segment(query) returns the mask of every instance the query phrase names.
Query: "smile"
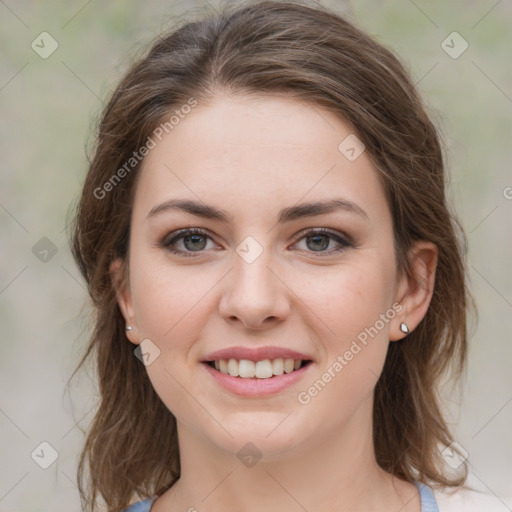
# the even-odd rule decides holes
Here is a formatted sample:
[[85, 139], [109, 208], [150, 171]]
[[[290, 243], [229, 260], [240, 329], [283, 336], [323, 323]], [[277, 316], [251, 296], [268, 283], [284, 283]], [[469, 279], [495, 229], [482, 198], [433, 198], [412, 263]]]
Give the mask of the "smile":
[[289, 374], [312, 362], [309, 360], [286, 358], [267, 359], [256, 361], [245, 359], [222, 359], [206, 362], [209, 366], [226, 375], [246, 379], [267, 379], [285, 374]]
[[[267, 359], [258, 361], [229, 359], [224, 359], [212, 361], [204, 361], [201, 365], [209, 374], [214, 384], [233, 394], [241, 397], [260, 398], [275, 395], [285, 389], [294, 385], [308, 373], [314, 365], [312, 360], [299, 360], [278, 358], [271, 360]], [[245, 375], [255, 374], [251, 377], [240, 376]]]

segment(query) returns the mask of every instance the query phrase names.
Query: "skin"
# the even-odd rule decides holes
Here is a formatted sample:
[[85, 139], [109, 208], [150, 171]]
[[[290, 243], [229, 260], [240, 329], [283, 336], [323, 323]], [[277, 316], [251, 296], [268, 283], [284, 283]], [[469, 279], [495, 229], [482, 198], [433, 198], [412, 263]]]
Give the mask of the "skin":
[[[390, 476], [377, 465], [372, 442], [373, 390], [383, 367], [389, 342], [405, 338], [398, 325], [405, 320], [411, 332], [425, 315], [431, 298], [438, 255], [434, 244], [419, 241], [412, 249], [413, 266], [422, 284], [397, 274], [393, 245], [392, 218], [382, 185], [365, 152], [351, 162], [337, 148], [354, 129], [327, 110], [279, 96], [232, 96], [219, 94], [211, 103], [199, 105], [152, 149], [145, 160], [132, 209], [127, 286], [121, 286], [122, 263], [116, 259], [111, 268], [125, 322], [134, 328], [127, 335], [134, 345], [149, 338], [162, 352], [146, 369], [153, 387], [177, 420], [182, 473], [178, 482], [155, 502], [151, 512], [236, 510], [251, 511], [389, 511], [420, 512], [420, 500], [415, 486]], [[200, 363], [211, 351], [237, 345], [252, 347], [274, 345], [308, 353], [314, 361], [307, 377], [273, 396], [262, 398], [237, 397], [218, 386]], [[368, 326], [372, 325], [398, 301], [402, 308], [354, 358], [307, 404], [301, 404], [296, 396], [310, 387]], [[341, 197], [357, 204], [368, 217], [342, 210], [277, 225], [277, 213], [286, 206]], [[227, 223], [174, 210], [146, 219], [149, 211], [165, 200], [192, 199], [226, 210], [233, 220]], [[173, 247], [193, 256], [178, 256], [157, 244], [177, 229], [195, 227], [210, 231], [212, 237], [185, 245], [183, 237]], [[324, 227], [355, 242], [338, 253], [330, 250], [341, 246], [333, 236], [316, 242], [300, 233], [306, 229]], [[235, 250], [248, 235], [256, 239], [264, 252], [249, 264]], [[247, 468], [235, 455], [248, 441], [255, 445], [263, 457], [256, 465]]]

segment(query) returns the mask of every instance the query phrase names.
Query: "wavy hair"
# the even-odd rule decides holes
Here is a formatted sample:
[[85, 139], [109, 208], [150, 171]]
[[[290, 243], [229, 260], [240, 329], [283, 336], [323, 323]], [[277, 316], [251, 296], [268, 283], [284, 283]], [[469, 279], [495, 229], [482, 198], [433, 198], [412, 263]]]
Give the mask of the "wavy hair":
[[373, 418], [374, 448], [378, 464], [386, 471], [405, 481], [418, 480], [433, 486], [461, 486], [467, 478], [467, 467], [462, 476], [447, 475], [438, 446], [451, 444], [451, 437], [442, 409], [439, 389], [443, 376], [458, 381], [466, 370], [467, 346], [466, 314], [473, 301], [466, 282], [466, 241], [462, 228], [446, 202], [446, 176], [441, 136], [429, 116], [426, 107], [399, 58], [357, 26], [325, 7], [289, 2], [262, 1], [230, 5], [193, 21], [188, 20], [161, 37], [133, 64], [112, 93], [100, 119], [84, 185], [77, 202], [70, 239], [72, 253], [87, 285], [94, 312], [94, 327], [88, 345], [72, 376], [93, 356], [100, 394], [97, 410], [89, 428], [78, 466], [78, 481], [83, 510], [95, 512], [100, 494], [110, 512], [120, 512], [136, 497], [161, 496], [181, 475], [175, 418], [154, 391], [145, 368], [135, 356], [127, 335], [108, 266], [116, 257], [126, 262], [134, 193], [141, 164], [137, 163], [104, 197], [98, 192], [164, 120], [193, 97], [200, 103], [212, 100], [221, 90], [234, 94], [280, 94], [326, 108], [351, 124], [384, 185], [393, 221], [397, 270], [414, 276], [407, 252], [416, 239], [434, 242], [439, 250], [434, 292], [427, 314], [405, 341], [390, 344], [382, 374], [375, 388]]

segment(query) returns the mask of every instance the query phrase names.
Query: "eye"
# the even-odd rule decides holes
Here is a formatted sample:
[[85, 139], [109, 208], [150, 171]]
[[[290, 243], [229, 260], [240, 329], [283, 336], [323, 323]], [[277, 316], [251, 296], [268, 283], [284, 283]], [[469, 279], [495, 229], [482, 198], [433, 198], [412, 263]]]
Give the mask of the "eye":
[[[208, 248], [208, 240], [214, 241], [208, 231], [200, 228], [186, 228], [173, 233], [162, 240], [158, 245], [163, 248], [174, 254], [186, 257], [194, 257]], [[308, 230], [302, 233], [301, 239], [293, 245], [297, 245], [302, 239], [306, 240], [306, 249], [298, 249], [315, 253], [320, 257], [343, 251], [354, 246], [348, 238], [332, 232], [324, 228], [317, 228]], [[339, 245], [326, 251], [326, 249], [330, 246], [332, 241]], [[183, 248], [178, 248], [181, 243]]]
[[[301, 234], [303, 235], [300, 240], [305, 239], [306, 241], [307, 250], [311, 250], [311, 252], [319, 253], [318, 256], [323, 257], [321, 256], [329, 255], [340, 252], [354, 245], [347, 239], [338, 234], [332, 232], [324, 228], [319, 228], [317, 229], [311, 229]], [[329, 250], [326, 250], [333, 239], [339, 245]]]
[[[208, 232], [200, 228], [186, 228], [173, 233], [171, 238], [167, 237], [158, 245], [174, 254], [182, 255], [186, 257], [195, 257], [193, 253], [202, 252], [206, 245], [206, 239], [212, 239]], [[176, 249], [177, 241], [181, 241], [185, 250], [181, 249]]]

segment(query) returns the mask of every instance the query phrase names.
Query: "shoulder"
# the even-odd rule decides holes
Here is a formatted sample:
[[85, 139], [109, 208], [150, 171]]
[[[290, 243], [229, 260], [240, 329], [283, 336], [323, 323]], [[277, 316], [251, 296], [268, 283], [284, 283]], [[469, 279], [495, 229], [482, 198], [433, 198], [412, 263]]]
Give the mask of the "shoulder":
[[506, 512], [510, 510], [506, 503], [494, 495], [480, 492], [467, 487], [436, 489], [433, 490], [440, 512]]
[[154, 498], [150, 498], [145, 500], [137, 502], [133, 504], [124, 510], [123, 512], [150, 512], [150, 509], [152, 504], [154, 500]]

